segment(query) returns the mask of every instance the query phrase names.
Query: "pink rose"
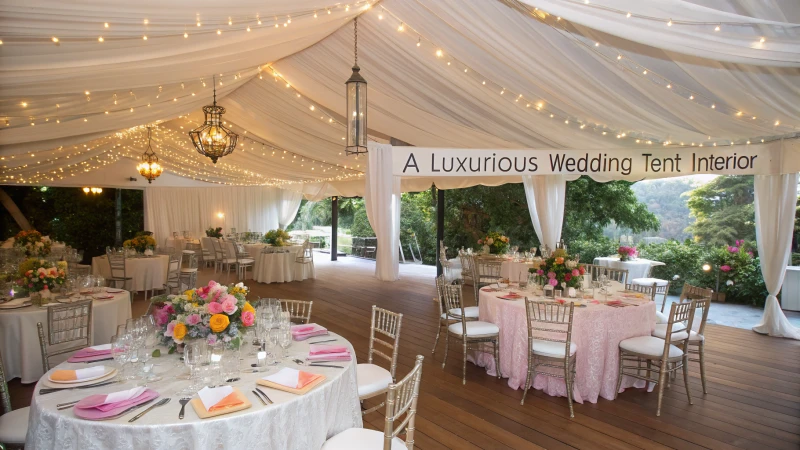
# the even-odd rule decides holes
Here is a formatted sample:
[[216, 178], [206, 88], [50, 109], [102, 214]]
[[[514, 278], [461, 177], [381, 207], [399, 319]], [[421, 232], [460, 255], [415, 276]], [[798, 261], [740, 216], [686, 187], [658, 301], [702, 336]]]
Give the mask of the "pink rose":
[[207, 308], [209, 313], [213, 315], [214, 314], [219, 314], [223, 312], [223, 308], [222, 304], [216, 302], [212, 302], [207, 304]]
[[552, 278], [549, 280], [549, 284], [554, 287], [558, 285], [558, 281], [554, 278]]
[[217, 342], [217, 336], [214, 334], [209, 334], [207, 338], [207, 344], [210, 345], [215, 345]]
[[201, 322], [201, 318], [199, 314], [190, 314], [185, 320], [186, 325], [192, 326], [196, 325]]
[[168, 321], [169, 317], [168, 313], [164, 310], [167, 308], [162, 308], [155, 311], [154, 314], [155, 319], [158, 326], [161, 327], [165, 325]]
[[722, 265], [724, 266], [720, 266], [720, 270], [724, 272], [729, 272], [731, 269], [731, 267], [727, 265]]
[[542, 269], [538, 269], [536, 273], [538, 274], [536, 275], [543, 275], [544, 273]]
[[164, 334], [165, 337], [173, 337], [173, 331], [177, 321], [171, 321], [167, 326], [166, 330]]
[[547, 277], [552, 280], [555, 279], [556, 275], [554, 272], [548, 272]]
[[238, 309], [235, 297], [229, 295], [225, 298], [221, 304], [222, 305], [222, 309], [226, 314], [230, 315], [236, 312]]
[[245, 327], [250, 327], [254, 325], [255, 319], [255, 314], [251, 311], [246, 311], [242, 312], [241, 317], [242, 322]]
[[573, 269], [572, 272], [572, 276], [580, 276], [580, 273], [578, 269]]
[[729, 246], [728, 249], [729, 252], [732, 253], [738, 253], [739, 249], [738, 247], [734, 246]]

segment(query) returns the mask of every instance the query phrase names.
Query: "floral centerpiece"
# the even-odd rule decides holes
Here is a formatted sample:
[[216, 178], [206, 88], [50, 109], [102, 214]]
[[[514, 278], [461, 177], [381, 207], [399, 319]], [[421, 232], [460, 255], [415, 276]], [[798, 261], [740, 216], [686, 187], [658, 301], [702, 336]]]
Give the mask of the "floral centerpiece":
[[209, 227], [205, 232], [207, 237], [218, 238], [222, 238], [223, 236], [222, 231], [222, 227]]
[[37, 258], [30, 258], [19, 265], [19, 277], [16, 282], [24, 290], [28, 292], [41, 292], [47, 294], [63, 285], [66, 280], [66, 269], [63, 264], [60, 266], [46, 260]]
[[483, 238], [478, 240], [478, 245], [485, 245], [489, 247], [490, 253], [497, 254], [501, 254], [505, 252], [508, 247], [509, 243], [509, 238], [497, 232], [490, 232]]
[[144, 253], [148, 248], [155, 247], [156, 243], [155, 239], [151, 236], [143, 232], [139, 232], [134, 238], [127, 240], [123, 242], [123, 247], [135, 249], [139, 253]]
[[542, 265], [538, 268], [530, 268], [529, 272], [534, 274], [537, 283], [541, 285], [548, 285], [554, 288], [561, 287], [562, 289], [571, 288], [577, 288], [582, 285], [585, 268], [583, 265], [579, 264], [577, 256], [568, 255], [564, 249], [555, 249], [549, 258], [545, 259]]
[[620, 246], [617, 251], [618, 255], [619, 255], [620, 261], [627, 261], [631, 259], [635, 258], [638, 253], [636, 247], [626, 246]]
[[15, 247], [23, 248], [27, 257], [44, 257], [51, 253], [51, 242], [48, 240], [44, 240], [41, 233], [36, 230], [31, 230], [27, 231], [23, 230], [18, 233], [15, 237], [14, 244]]
[[183, 344], [188, 339], [205, 339], [210, 345], [223, 342], [237, 349], [241, 342], [240, 335], [243, 329], [254, 326], [256, 318], [255, 310], [245, 298], [249, 290], [243, 283], [227, 286], [211, 280], [206, 286], [186, 291], [182, 294], [156, 297], [150, 301], [154, 304], [153, 314], [159, 327], [163, 327], [163, 342], [173, 351], [179, 344]]
[[268, 231], [263, 238], [263, 242], [270, 244], [274, 246], [288, 246], [291, 239], [291, 235], [283, 229], [279, 228], [277, 229]]

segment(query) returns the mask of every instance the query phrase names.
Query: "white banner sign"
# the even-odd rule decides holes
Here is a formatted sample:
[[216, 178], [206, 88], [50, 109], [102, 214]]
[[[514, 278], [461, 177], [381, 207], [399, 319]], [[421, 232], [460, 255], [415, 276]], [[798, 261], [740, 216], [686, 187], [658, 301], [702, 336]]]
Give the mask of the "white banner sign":
[[800, 171], [800, 147], [795, 139], [790, 145], [779, 142], [757, 145], [744, 145], [670, 150], [665, 148], [622, 150], [581, 151], [577, 150], [508, 150], [442, 149], [394, 146], [393, 151], [393, 174], [398, 176], [445, 177], [469, 177], [526, 175], [571, 174], [597, 175], [622, 179], [658, 178], [702, 174], [734, 175], [792, 173]]

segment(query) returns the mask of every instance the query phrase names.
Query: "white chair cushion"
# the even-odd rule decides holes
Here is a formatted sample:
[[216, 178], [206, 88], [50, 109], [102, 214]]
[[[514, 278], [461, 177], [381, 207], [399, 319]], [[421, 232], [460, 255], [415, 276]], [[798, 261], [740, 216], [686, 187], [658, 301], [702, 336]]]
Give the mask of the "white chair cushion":
[[254, 263], [254, 259], [245, 258], [238, 261], [240, 262], [238, 263], [243, 264], [250, 264]]
[[[639, 337], [631, 338], [621, 341], [619, 345], [622, 350], [646, 355], [654, 357], [660, 357], [663, 355], [664, 345], [664, 340], [653, 336], [641, 336]], [[669, 356], [670, 358], [682, 356], [684, 351], [670, 343]]]
[[[534, 339], [533, 342], [533, 353], [537, 355], [549, 357], [561, 358], [565, 356], [566, 347], [565, 343]], [[574, 342], [570, 342], [570, 356], [574, 354], [577, 350], [577, 346]]]
[[232, 264], [237, 262], [238, 261], [234, 258], [224, 258], [226, 259], [222, 259], [222, 262], [226, 264]]
[[[471, 319], [475, 318], [476, 320], [479, 316], [479, 308], [476, 306], [473, 306], [464, 308], [466, 317]], [[461, 315], [462, 308], [454, 308], [448, 311], [452, 315]], [[440, 318], [445, 320], [447, 315], [443, 313]]]
[[645, 286], [653, 286], [654, 283], [659, 287], [663, 287], [667, 285], [669, 281], [660, 279], [652, 278], [636, 278], [631, 281], [631, 284]]
[[[685, 329], [685, 325], [679, 323], [675, 323], [672, 328], [673, 332], [671, 338], [672, 341], [681, 341], [687, 339], [688, 335]], [[668, 323], [666, 324], [656, 324], [652, 335], [661, 339], [665, 339], [667, 330]]]
[[697, 342], [704, 341], [704, 335], [701, 335], [694, 331], [690, 331], [690, 335], [689, 340], [691, 342]]
[[25, 443], [28, 426], [30, 407], [24, 407], [0, 416], [0, 443], [20, 445]]
[[[471, 322], [466, 322], [467, 336], [477, 336], [497, 334], [499, 333], [499, 327], [493, 323], [478, 321], [469, 321]], [[456, 334], [461, 335], [463, 330], [461, 321], [450, 325], [449, 324], [448, 330]]]
[[181, 268], [181, 272], [184, 273], [191, 273], [196, 272], [199, 270], [196, 268]]
[[375, 364], [357, 364], [357, 376], [358, 394], [360, 399], [368, 398], [384, 392], [388, 389], [389, 384], [393, 382], [391, 374], [389, 371]]
[[191, 255], [195, 254], [195, 252], [191, 250], [183, 250], [182, 253], [185, 254]]
[[668, 315], [656, 310], [655, 315], [655, 323], [658, 324], [667, 324], [668, 322]]
[[[373, 430], [361, 428], [350, 428], [334, 436], [326, 441], [321, 448], [321, 450], [382, 450], [384, 447], [384, 435], [382, 431]], [[394, 437], [391, 443], [391, 450], [408, 450], [405, 444], [400, 438]]]

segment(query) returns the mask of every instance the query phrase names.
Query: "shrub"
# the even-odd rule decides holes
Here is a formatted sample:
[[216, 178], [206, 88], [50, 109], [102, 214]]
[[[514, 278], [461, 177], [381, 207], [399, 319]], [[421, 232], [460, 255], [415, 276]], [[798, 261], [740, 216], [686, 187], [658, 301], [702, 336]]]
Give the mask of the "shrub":
[[592, 240], [577, 240], [569, 243], [568, 248], [570, 254], [580, 254], [580, 263], [591, 264], [596, 257], [604, 257], [616, 254], [618, 247], [618, 243], [606, 237]]

